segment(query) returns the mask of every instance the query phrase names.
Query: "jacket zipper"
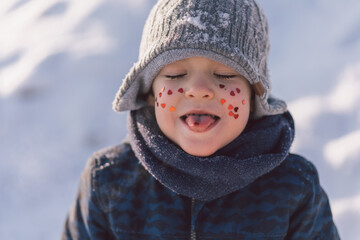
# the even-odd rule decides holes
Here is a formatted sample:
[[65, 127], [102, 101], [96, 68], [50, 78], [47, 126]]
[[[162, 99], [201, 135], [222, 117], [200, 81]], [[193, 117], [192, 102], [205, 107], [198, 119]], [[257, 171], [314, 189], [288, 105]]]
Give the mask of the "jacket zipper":
[[194, 222], [193, 218], [195, 203], [195, 199], [192, 199], [191, 208], [191, 226], [190, 239], [192, 240], [196, 240], [195, 224], [195, 220]]

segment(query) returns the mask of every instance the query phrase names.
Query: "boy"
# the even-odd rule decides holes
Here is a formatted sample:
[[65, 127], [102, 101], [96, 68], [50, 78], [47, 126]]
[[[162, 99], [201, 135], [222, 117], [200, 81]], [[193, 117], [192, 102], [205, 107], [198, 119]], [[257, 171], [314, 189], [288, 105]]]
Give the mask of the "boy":
[[119, 111], [131, 110], [128, 121], [129, 137], [123, 144], [100, 151], [90, 159], [82, 177], [76, 202], [66, 221], [63, 239], [322, 239], [339, 239], [332, 217], [327, 197], [320, 185], [315, 167], [301, 156], [288, 153], [294, 137], [294, 122], [283, 101], [270, 97], [270, 83], [267, 66], [269, 45], [267, 21], [259, 5], [253, 0], [232, 0], [216, 1], [194, 0], [160, 0], [152, 10], [145, 25], [140, 50], [139, 60], [126, 77], [114, 101], [114, 110]]

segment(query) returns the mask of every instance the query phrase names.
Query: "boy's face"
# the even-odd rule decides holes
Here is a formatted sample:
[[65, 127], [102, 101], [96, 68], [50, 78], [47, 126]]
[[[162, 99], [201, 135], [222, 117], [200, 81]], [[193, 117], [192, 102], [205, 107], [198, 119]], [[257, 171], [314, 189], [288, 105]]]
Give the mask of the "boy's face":
[[154, 79], [152, 87], [154, 95], [154, 102], [156, 118], [158, 124], [163, 133], [186, 152], [195, 156], [209, 156], [235, 139], [244, 129], [249, 118], [250, 111], [251, 89], [247, 80], [234, 70], [224, 65], [206, 58], [200, 57], [190, 57], [165, 66]]

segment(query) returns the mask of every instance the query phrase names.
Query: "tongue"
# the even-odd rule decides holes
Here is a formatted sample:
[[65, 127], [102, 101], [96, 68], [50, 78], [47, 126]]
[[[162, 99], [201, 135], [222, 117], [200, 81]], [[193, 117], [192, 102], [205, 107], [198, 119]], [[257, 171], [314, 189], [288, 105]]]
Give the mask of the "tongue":
[[197, 132], [201, 132], [206, 130], [211, 124], [215, 122], [214, 118], [210, 116], [206, 115], [191, 115], [187, 117], [185, 121], [191, 130]]

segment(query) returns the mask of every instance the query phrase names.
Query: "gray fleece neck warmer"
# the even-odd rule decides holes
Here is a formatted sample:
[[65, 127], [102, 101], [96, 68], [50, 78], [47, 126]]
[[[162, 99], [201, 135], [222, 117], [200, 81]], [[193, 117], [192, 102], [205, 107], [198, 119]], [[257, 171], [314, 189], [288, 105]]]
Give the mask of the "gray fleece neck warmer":
[[287, 156], [294, 137], [294, 126], [292, 116], [288, 113], [264, 117], [258, 120], [253, 120], [249, 122], [244, 132], [230, 143], [210, 156], [206, 157], [199, 157], [188, 154], [166, 137], [161, 131], [157, 125], [152, 107], [147, 107], [131, 112], [128, 121], [128, 128], [130, 144], [136, 156], [149, 173], [153, 175], [158, 181], [171, 190], [179, 194], [202, 201], [210, 201], [243, 188], [265, 174], [269, 172], [282, 163]]
[[119, 112], [129, 110], [135, 110], [148, 105], [147, 100], [153, 80], [161, 69], [166, 65], [182, 59], [197, 56], [205, 57], [223, 64], [233, 69], [245, 77], [252, 86], [255, 93], [255, 110], [251, 116], [256, 119], [268, 115], [280, 114], [286, 111], [286, 105], [283, 101], [270, 97], [271, 88], [267, 65], [269, 49], [268, 23], [262, 10], [255, 0], [224, 0], [220, 1], [198, 0], [159, 0], [152, 10], [144, 26], [138, 61], [134, 65], [124, 80], [113, 103], [114, 110]]

